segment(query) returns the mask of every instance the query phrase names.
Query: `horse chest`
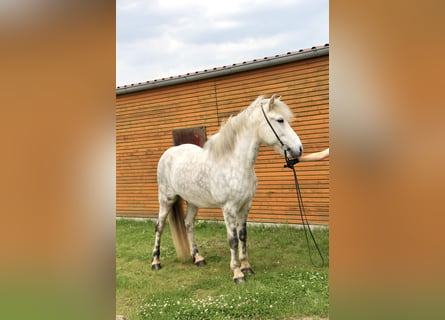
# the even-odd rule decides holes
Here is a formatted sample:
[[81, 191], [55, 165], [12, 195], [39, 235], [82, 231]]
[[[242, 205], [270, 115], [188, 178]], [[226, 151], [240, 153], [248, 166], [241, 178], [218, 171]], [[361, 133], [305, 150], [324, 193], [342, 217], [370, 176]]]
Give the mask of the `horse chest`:
[[225, 199], [223, 201], [240, 199], [238, 200], [248, 200], [252, 198], [255, 193], [257, 184], [257, 180], [254, 172], [241, 172], [238, 170], [227, 170], [221, 174], [213, 181], [212, 186], [212, 191], [215, 195]]

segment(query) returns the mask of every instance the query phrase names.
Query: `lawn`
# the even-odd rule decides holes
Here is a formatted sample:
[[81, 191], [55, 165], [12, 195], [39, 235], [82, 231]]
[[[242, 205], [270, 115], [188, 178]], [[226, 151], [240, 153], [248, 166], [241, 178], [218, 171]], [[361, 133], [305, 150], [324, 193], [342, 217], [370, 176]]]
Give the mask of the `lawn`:
[[[236, 285], [232, 280], [232, 273], [229, 267], [230, 256], [226, 236], [225, 225], [220, 223], [197, 221], [195, 225], [195, 236], [201, 253], [206, 259], [207, 265], [201, 268], [194, 266], [191, 262], [183, 263], [178, 259], [172, 242], [169, 227], [165, 229], [161, 244], [161, 261], [163, 268], [158, 271], [151, 271], [151, 253], [154, 240], [154, 221], [116, 220], [116, 313], [130, 320], [161, 319], [269, 319], [314, 319], [327, 318], [329, 305], [328, 286], [328, 265], [321, 268], [312, 266], [310, 259], [303, 230], [284, 226], [274, 227], [248, 226], [248, 245], [249, 261], [256, 274], [247, 276], [247, 282]], [[329, 232], [327, 228], [313, 231], [327, 263]], [[318, 258], [313, 250], [314, 262], [319, 263]]]

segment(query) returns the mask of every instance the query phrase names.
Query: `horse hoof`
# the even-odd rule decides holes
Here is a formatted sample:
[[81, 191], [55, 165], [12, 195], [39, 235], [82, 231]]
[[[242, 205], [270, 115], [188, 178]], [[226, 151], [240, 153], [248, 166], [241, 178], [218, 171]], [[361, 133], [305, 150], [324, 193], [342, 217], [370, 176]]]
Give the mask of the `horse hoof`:
[[234, 282], [237, 283], [237, 284], [246, 282], [245, 278], [243, 277], [239, 278], [234, 278]]
[[160, 270], [161, 268], [161, 264], [152, 264], [152, 270]]
[[198, 267], [204, 267], [206, 264], [205, 260], [202, 260], [195, 263]]
[[241, 269], [241, 270], [244, 274], [249, 275], [255, 274], [255, 272], [250, 268], [244, 268], [246, 269]]

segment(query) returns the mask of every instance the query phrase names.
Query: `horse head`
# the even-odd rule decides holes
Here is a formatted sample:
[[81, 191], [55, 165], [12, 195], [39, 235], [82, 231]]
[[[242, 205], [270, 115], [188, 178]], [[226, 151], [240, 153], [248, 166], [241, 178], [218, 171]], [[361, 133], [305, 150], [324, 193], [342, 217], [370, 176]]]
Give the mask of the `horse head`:
[[258, 134], [262, 143], [272, 147], [279, 153], [289, 158], [296, 158], [301, 156], [303, 152], [303, 147], [299, 137], [291, 127], [289, 123], [293, 117], [292, 112], [286, 104], [280, 100], [281, 97], [276, 98], [274, 94], [270, 99], [263, 99], [260, 103], [261, 112], [262, 114], [260, 124], [258, 128]]

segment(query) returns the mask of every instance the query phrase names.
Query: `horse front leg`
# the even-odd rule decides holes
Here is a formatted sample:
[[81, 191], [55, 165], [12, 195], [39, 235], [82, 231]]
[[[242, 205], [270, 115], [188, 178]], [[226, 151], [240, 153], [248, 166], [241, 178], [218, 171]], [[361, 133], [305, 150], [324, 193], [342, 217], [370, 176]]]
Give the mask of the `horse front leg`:
[[239, 239], [239, 257], [241, 265], [240, 270], [245, 274], [255, 274], [248, 261], [247, 248], [247, 234], [246, 221], [239, 223], [237, 228]]
[[190, 251], [193, 263], [200, 267], [205, 266], [205, 259], [199, 253], [194, 236], [194, 222], [196, 215], [198, 211], [198, 207], [188, 202], [187, 209], [187, 213], [185, 219], [185, 223], [187, 235], [189, 243]]
[[236, 211], [224, 208], [223, 213], [227, 231], [227, 235], [231, 256], [230, 267], [233, 272], [233, 279], [236, 283], [245, 282], [245, 277], [239, 266], [237, 259], [239, 247], [239, 241], [236, 222]]
[[237, 229], [239, 240], [239, 257], [241, 265], [241, 271], [245, 274], [253, 274], [255, 273], [251, 267], [248, 261], [247, 246], [247, 218], [250, 207], [250, 203], [239, 212], [237, 224]]

